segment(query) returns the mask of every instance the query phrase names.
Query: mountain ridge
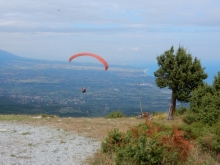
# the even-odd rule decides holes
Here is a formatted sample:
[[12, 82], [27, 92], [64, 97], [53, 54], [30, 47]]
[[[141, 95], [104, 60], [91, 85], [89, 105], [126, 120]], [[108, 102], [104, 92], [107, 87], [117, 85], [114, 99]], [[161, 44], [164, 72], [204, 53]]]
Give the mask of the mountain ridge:
[[[62, 64], [69, 63], [67, 59], [66, 63], [65, 61], [48, 60], [40, 59], [36, 59], [24, 57], [19, 56], [4, 50], [1, 50], [0, 48], [0, 64], [2, 64], [8, 62], [16, 61], [25, 62], [33, 62], [37, 63], [41, 62], [42, 63], [57, 63]], [[143, 70], [146, 68], [142, 67], [127, 65], [113, 64], [109, 64], [110, 68], [124, 68], [139, 69], [143, 69]], [[96, 63], [80, 62], [76, 62], [72, 61], [71, 63], [72, 63], [79, 66], [99, 66], [102, 64]]]

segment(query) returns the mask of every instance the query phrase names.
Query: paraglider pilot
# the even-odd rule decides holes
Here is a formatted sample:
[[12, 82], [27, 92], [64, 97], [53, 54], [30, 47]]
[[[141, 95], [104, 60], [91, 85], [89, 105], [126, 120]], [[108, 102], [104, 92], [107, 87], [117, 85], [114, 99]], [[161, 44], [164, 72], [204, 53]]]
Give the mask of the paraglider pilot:
[[86, 92], [86, 88], [82, 87], [82, 93], [85, 93]]

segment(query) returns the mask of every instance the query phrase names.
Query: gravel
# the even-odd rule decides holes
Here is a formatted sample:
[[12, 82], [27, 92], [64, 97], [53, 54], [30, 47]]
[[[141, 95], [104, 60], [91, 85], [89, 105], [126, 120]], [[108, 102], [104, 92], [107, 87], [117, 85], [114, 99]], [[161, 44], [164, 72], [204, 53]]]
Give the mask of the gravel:
[[73, 132], [68, 132], [61, 129], [57, 129], [46, 126], [35, 126], [31, 125], [14, 123], [4, 122], [0, 122], [0, 155], [1, 165], [79, 165], [84, 164], [85, 159], [92, 156], [100, 147], [100, 142], [81, 136], [80, 136]]

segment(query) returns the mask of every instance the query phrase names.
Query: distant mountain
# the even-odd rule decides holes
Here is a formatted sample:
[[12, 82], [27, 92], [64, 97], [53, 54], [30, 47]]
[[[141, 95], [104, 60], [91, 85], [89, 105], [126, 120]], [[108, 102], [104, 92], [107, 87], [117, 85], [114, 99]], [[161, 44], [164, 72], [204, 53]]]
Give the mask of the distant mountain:
[[[56, 63], [63, 64], [68, 63], [68, 59], [67, 61], [59, 61], [43, 60], [35, 59], [22, 57], [3, 50], [0, 50], [0, 64], [7, 62], [19, 61], [20, 62], [30, 62], [39, 63], [37, 62], [44, 63]], [[110, 64], [109, 63], [109, 67], [112, 68], [125, 68], [138, 69], [143, 68], [144, 70], [144, 67], [138, 66], [126, 65]], [[80, 62], [76, 62], [72, 61], [73, 64], [79, 66], [102, 66], [102, 64], [98, 63], [94, 63]]]
[[49, 63], [47, 64], [51, 63], [49, 64], [53, 63], [57, 63], [61, 64], [68, 63], [68, 60], [67, 62], [63, 61], [55, 61], [47, 60], [35, 59], [29, 58], [18, 56], [9, 52], [2, 50], [0, 50], [0, 64], [11, 62], [24, 62], [39, 63], [45, 63], [43, 64], [47, 63], [45, 64]]
[[10, 62], [15, 61], [32, 62], [39, 62], [43, 60], [39, 60], [28, 58], [23, 57], [15, 55], [6, 51], [2, 50], [0, 50], [0, 63]]
[[[15, 55], [6, 51], [2, 50], [0, 50], [0, 64], [8, 62], [18, 61], [23, 62], [32, 62], [39, 63], [37, 62], [44, 63], [57, 63], [64, 64], [69, 62], [67, 61], [55, 61], [43, 60], [27, 58]], [[109, 64], [109, 69], [112, 68], [131, 68], [136, 69], [134, 68], [143, 69], [147, 69], [146, 72], [147, 75], [150, 76], [154, 77], [154, 73], [158, 68], [157, 63], [139, 63], [141, 64], [137, 64], [119, 65]], [[202, 67], [206, 67], [205, 71], [208, 75], [208, 78], [204, 81], [210, 84], [212, 84], [214, 80], [214, 76], [216, 76], [220, 70], [220, 66], [218, 62], [211, 62], [213, 63], [207, 62], [202, 62]], [[97, 63], [89, 63], [83, 62], [85, 63], [79, 62], [75, 62], [73, 61], [74, 65], [81, 66], [102, 66], [102, 64]]]
[[18, 59], [22, 58], [11, 53], [1, 50], [0, 51], [0, 63], [8, 61], [16, 60], [20, 60]]

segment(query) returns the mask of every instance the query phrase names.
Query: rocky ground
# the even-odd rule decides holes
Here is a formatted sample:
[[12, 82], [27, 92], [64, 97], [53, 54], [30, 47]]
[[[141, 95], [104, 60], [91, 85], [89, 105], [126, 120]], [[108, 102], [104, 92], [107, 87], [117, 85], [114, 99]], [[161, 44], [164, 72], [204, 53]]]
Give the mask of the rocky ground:
[[0, 121], [0, 147], [1, 145], [0, 155], [1, 165], [57, 165], [79, 165], [84, 164], [85, 159], [92, 156], [100, 147], [100, 142], [87, 137], [81, 136], [72, 131], [65, 131], [59, 128], [52, 128], [48, 126], [40, 126], [32, 125], [21, 123], [17, 123], [5, 121]]
[[74, 118], [70, 117], [66, 118], [59, 118], [58, 116], [48, 115], [0, 115], [0, 164], [3, 165], [75, 165], [84, 165], [94, 161], [97, 153], [99, 153], [101, 143], [107, 136], [109, 131], [116, 128], [123, 132], [125, 132], [132, 127], [145, 122], [145, 120], [135, 118], [135, 117], [111, 119], [101, 118], [103, 117], [91, 118]]

